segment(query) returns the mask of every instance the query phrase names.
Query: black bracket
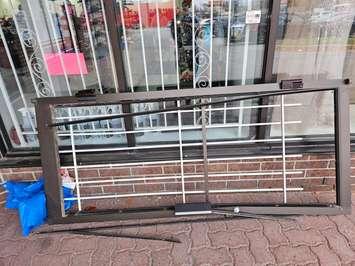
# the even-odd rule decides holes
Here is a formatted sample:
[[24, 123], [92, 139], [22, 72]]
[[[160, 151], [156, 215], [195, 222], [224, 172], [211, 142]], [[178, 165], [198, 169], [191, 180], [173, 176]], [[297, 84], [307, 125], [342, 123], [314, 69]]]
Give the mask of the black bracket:
[[302, 79], [292, 79], [288, 80], [282, 80], [280, 83], [280, 89], [285, 90], [302, 89], [304, 84]]

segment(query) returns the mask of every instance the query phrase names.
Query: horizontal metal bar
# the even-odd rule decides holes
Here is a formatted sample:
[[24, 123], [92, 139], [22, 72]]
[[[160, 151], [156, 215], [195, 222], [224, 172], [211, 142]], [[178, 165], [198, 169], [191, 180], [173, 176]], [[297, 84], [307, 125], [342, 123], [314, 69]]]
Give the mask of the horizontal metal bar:
[[254, 95], [250, 95], [237, 98], [219, 100], [213, 102], [199, 103], [177, 107], [172, 107], [159, 110], [153, 110], [141, 112], [127, 113], [116, 115], [110, 115], [97, 118], [91, 118], [72, 121], [61, 122], [53, 123], [46, 126], [50, 127], [54, 127], [58, 126], [79, 124], [84, 123], [91, 122], [128, 117], [152, 114], [164, 113], [168, 111], [177, 111], [195, 108], [205, 107], [217, 104], [231, 103], [233, 102], [249, 100], [258, 98], [275, 96], [296, 94], [305, 93], [327, 91], [331, 90], [329, 89], [318, 88], [320, 89], [308, 89], [288, 90], [284, 90], [275, 92], [265, 93], [261, 93]]
[[[79, 181], [78, 184], [98, 184], [111, 183], [120, 182], [139, 181], [143, 181], [160, 180], [181, 179], [181, 175], [177, 175], [173, 176], [162, 176], [146, 177], [124, 178], [107, 179], [101, 180]], [[217, 177], [222, 176], [220, 177], [230, 176], [228, 177], [235, 176], [249, 176], [272, 175], [282, 175], [283, 172], [240, 172], [232, 173], [228, 172], [230, 173], [211, 173], [210, 172], [209, 177]], [[185, 179], [194, 178], [201, 178], [205, 176], [203, 175], [192, 175], [184, 174]], [[288, 175], [293, 174], [300, 174], [304, 172], [300, 171], [289, 171], [285, 173]], [[128, 185], [133, 183], [125, 183], [121, 185]], [[141, 184], [145, 184], [147, 183], [143, 183]], [[115, 185], [119, 186], [118, 184]], [[134, 183], [137, 184], [139, 183]]]
[[[276, 105], [275, 104], [271, 105], [261, 105], [245, 106], [235, 107], [217, 108], [213, 108], [209, 109], [213, 112], [214, 111], [225, 111], [223, 110], [229, 111], [233, 110], [250, 109], [272, 108], [280, 108], [280, 105]], [[71, 117], [67, 116], [62, 117], [55, 117], [56, 120], [63, 120], [68, 119], [83, 118], [104, 117], [107, 115], [75, 115]], [[295, 107], [304, 106], [300, 103], [289, 103], [291, 104], [286, 104], [283, 106], [288, 107]], [[179, 112], [184, 113], [192, 113], [195, 111], [193, 110], [182, 110]], [[168, 112], [164, 112], [167, 114], [175, 114], [178, 112], [176, 111], [172, 111]], [[118, 115], [121, 113], [114, 113], [110, 115]]]
[[[129, 150], [150, 149], [171, 148], [180, 146], [180, 144], [165, 144], [167, 145], [148, 145], [144, 146], [126, 147], [110, 148], [88, 149], [79, 149], [75, 150], [77, 154], [78, 153], [100, 152], [111, 151], [122, 151]], [[280, 139], [259, 139], [257, 140], [249, 140], [231, 141], [209, 142], [207, 142], [207, 145], [221, 145], [242, 144], [250, 144], [264, 142], [278, 142], [282, 140]], [[197, 143], [185, 143], [181, 144], [183, 147], [187, 147], [200, 146], [203, 144], [199, 142]], [[286, 141], [297, 141], [302, 140], [302, 138], [287, 138]], [[68, 153], [72, 153], [72, 150], [60, 150], [59, 153], [61, 154]]]
[[345, 214], [349, 214], [352, 209], [345, 209], [340, 206], [336, 205], [330, 205], [326, 207], [324, 206], [309, 206], [306, 205], [302, 206], [240, 206], [239, 208], [240, 212], [246, 212], [255, 214], [276, 215], [330, 215]]
[[[266, 84], [253, 84], [234, 86], [225, 86], [209, 88], [205, 88], [202, 90], [199, 88], [194, 89], [190, 88], [179, 90], [152, 91], [146, 92], [131, 92], [115, 94], [102, 94], [83, 99], [76, 97], [64, 96], [66, 97], [43, 97], [34, 99], [33, 102], [41, 104], [42, 103], [58, 106], [82, 106], [118, 104], [123, 102], [132, 103], [159, 101], [157, 102], [166, 101], [173, 101], [179, 99], [186, 99], [206, 97], [230, 97], [235, 95], [272, 92], [273, 91], [280, 91], [280, 87], [278, 83], [268, 83]], [[303, 90], [319, 89], [330, 90], [342, 87], [344, 87], [344, 81], [339, 79], [340, 80], [328, 80], [304, 81]]]
[[[99, 132], [94, 132], [98, 130], [89, 130], [93, 132], [75, 131], [77, 133], [74, 133], [73, 136], [84, 136], [89, 135], [87, 136], [104, 135], [118, 135], [129, 134], [146, 133], [151, 132], [174, 131], [178, 131], [180, 127], [170, 127], [148, 128], [139, 130], [125, 131], [112, 131], [114, 130]], [[265, 123], [255, 123], [241, 124], [237, 123], [217, 124], [207, 125], [206, 128], [211, 129], [223, 128], [242, 127], [266, 126], [276, 125], [280, 125], [280, 122], [269, 122]], [[190, 130], [201, 129], [203, 126], [183, 126], [180, 130]], [[295, 124], [301, 124], [303, 121], [286, 121], [285, 123], [286, 125]], [[73, 134], [67, 133], [58, 133], [57, 135], [61, 137], [67, 136], [71, 136]]]
[[[132, 197], [155, 196], [157, 196], [181, 195], [183, 191], [175, 191], [171, 192], [167, 191], [168, 192], [161, 192], [141, 193], [137, 193], [109, 195], [93, 196], [88, 196], [80, 197], [80, 200], [84, 200], [105, 199], [119, 198]], [[262, 192], [282, 192], [284, 188], [272, 188], [270, 189], [245, 189], [223, 190], [209, 190], [210, 193], [230, 193], [235, 192], [233, 193]], [[185, 189], [185, 194], [203, 194], [205, 193], [204, 189], [203, 191], [198, 190], [194, 191], [186, 191]], [[293, 191], [301, 191], [304, 189], [302, 188], [289, 188], [286, 190]], [[65, 201], [73, 201], [77, 200], [77, 197], [71, 197], [67, 198], [64, 198]]]
[[[110, 168], [114, 167], [135, 166], [139, 165], [140, 166], [152, 165], [161, 164], [171, 164], [178, 163], [181, 161], [179, 160], [167, 160], [165, 161], [158, 161], [140, 162], [126, 163], [104, 164], [82, 165], [78, 165], [77, 168], [97, 168], [106, 167]], [[266, 156], [250, 156], [238, 157], [212, 158], [208, 158], [209, 163], [210, 162], [222, 161], [241, 160], [249, 160], [270, 159], [278, 159], [283, 157], [280, 155], [268, 155]], [[203, 162], [203, 159], [184, 159], [184, 162]], [[295, 154], [293, 155], [286, 155], [287, 158], [301, 158], [303, 154]], [[74, 168], [74, 166], [66, 166], [65, 168], [69, 169]]]
[[[249, 193], [256, 192], [260, 193], [265, 192], [282, 192], [283, 190], [283, 188], [260, 188], [258, 189], [234, 189], [216, 190], [209, 190], [209, 193], [216, 193], [214, 194], [223, 193]], [[287, 191], [291, 191], [289, 192], [296, 191], [301, 191], [305, 190], [301, 187], [302, 188], [287, 188]]]

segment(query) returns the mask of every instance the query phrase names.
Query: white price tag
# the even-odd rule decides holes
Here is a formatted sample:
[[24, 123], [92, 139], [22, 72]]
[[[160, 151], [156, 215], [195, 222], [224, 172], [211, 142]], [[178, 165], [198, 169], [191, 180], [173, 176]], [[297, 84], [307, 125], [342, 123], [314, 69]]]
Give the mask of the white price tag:
[[250, 10], [246, 12], [246, 22], [244, 23], [249, 24], [259, 24], [261, 21], [261, 10]]

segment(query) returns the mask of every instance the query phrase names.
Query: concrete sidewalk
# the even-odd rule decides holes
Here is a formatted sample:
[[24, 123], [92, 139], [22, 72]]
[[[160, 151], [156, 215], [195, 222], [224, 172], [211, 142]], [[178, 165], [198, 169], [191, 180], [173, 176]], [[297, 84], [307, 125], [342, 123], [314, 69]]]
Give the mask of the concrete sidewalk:
[[66, 234], [34, 235], [24, 239], [21, 235], [16, 213], [5, 210], [0, 211], [0, 265], [14, 265], [18, 266], [33, 265], [141, 265], [277, 265], [303, 265], [308, 264], [317, 265], [355, 265], [355, 204], [352, 215], [307, 217], [299, 217], [294, 221], [280, 219], [276, 221], [249, 219], [238, 219], [205, 223], [186, 223], [125, 229], [120, 232], [135, 234], [174, 236], [182, 240], [181, 244], [158, 241], [129, 239], [121, 238], [91, 237]]

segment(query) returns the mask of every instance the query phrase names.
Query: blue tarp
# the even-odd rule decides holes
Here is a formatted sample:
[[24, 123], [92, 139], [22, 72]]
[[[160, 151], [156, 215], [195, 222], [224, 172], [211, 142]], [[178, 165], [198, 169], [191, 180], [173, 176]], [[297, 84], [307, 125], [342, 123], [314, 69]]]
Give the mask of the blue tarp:
[[[44, 181], [43, 177], [38, 179], [40, 180], [32, 182], [6, 181], [3, 186], [8, 192], [5, 207], [11, 209], [17, 209], [19, 214], [19, 218], [22, 230], [23, 236], [28, 236], [31, 231], [41, 225], [45, 223], [47, 217], [46, 200], [44, 189]], [[64, 197], [73, 197], [73, 192], [70, 188], [63, 187], [63, 193]], [[73, 201], [65, 201], [64, 206], [66, 210], [70, 209], [74, 203]]]

